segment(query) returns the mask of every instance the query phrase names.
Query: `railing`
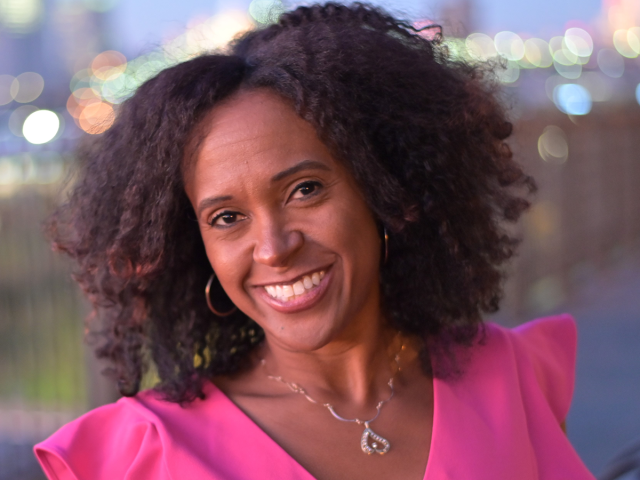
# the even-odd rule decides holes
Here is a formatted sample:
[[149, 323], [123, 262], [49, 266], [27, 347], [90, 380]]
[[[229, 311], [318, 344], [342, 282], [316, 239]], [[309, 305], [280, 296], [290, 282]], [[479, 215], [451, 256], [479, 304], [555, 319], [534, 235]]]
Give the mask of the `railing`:
[[[636, 105], [612, 108], [596, 104], [593, 112], [586, 116], [571, 118], [557, 111], [539, 112], [517, 122], [512, 146], [525, 169], [536, 178], [540, 188], [531, 211], [527, 213], [518, 229], [524, 239], [518, 256], [509, 269], [511, 274], [506, 286], [506, 296], [500, 316], [508, 323], [517, 323], [523, 318], [552, 310], [566, 300], [580, 285], [607, 265], [621, 260], [640, 247], [640, 134], [640, 108]], [[556, 158], [545, 150], [555, 148]], [[566, 146], [566, 158], [560, 155]], [[541, 138], [546, 131], [550, 135]]]
[[30, 184], [11, 191], [6, 184], [0, 202], [0, 479], [38, 478], [30, 449], [33, 444], [53, 432], [62, 424], [86, 410], [88, 403], [85, 354], [82, 342], [82, 302], [70, 276], [69, 267], [65, 261], [52, 254], [41, 233], [41, 222], [52, 206], [53, 193], [60, 186]]

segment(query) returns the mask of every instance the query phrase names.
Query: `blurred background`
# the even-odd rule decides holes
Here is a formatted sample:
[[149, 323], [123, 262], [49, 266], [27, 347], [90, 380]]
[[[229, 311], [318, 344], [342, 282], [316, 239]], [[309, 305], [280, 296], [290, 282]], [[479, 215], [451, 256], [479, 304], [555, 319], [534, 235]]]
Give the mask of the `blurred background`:
[[[589, 469], [605, 478], [609, 460], [640, 439], [640, 132], [640, 0], [450, 0], [373, 2], [419, 24], [441, 23], [451, 55], [473, 62], [500, 57], [507, 68], [499, 72], [505, 102], [509, 105], [516, 130], [511, 142], [516, 155], [541, 186], [531, 211], [517, 228], [525, 239], [519, 257], [512, 264], [503, 307], [492, 319], [510, 327], [537, 316], [568, 310], [576, 316], [580, 333], [575, 395], [568, 423], [568, 435]], [[52, 254], [41, 233], [42, 221], [64, 194], [63, 180], [74, 162], [73, 147], [81, 137], [98, 134], [109, 128], [119, 104], [158, 71], [206, 50], [219, 48], [239, 32], [274, 21], [280, 12], [296, 4], [270, 0], [185, 0], [0, 0], [0, 479], [43, 479], [31, 452], [32, 445], [87, 410], [117, 398], [113, 388], [100, 377], [98, 366], [83, 341], [83, 318], [88, 309], [70, 278], [71, 265]], [[621, 460], [631, 466], [638, 458], [631, 453]]]

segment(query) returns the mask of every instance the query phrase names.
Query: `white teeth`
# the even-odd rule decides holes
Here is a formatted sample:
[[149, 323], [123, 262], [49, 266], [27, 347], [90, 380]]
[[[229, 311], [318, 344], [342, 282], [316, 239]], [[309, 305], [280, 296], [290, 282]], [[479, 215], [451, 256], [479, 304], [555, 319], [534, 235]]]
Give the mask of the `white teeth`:
[[304, 288], [308, 290], [312, 288], [314, 284], [309, 276], [305, 276], [303, 279]]
[[292, 297], [304, 294], [305, 292], [314, 288], [319, 285], [325, 274], [324, 270], [319, 272], [315, 272], [310, 276], [305, 276], [300, 280], [293, 284], [283, 285], [268, 285], [264, 287], [267, 292], [271, 297], [279, 299], [281, 301], [288, 301]]
[[293, 285], [293, 291], [295, 295], [299, 295], [305, 292], [305, 288], [302, 282], [300, 280]]

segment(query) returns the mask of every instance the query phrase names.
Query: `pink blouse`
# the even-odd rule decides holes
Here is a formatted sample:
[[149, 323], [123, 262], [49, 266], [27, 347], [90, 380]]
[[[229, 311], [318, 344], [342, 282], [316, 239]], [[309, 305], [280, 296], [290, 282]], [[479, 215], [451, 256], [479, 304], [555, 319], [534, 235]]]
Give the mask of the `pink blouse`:
[[[485, 340], [471, 348], [471, 358], [464, 375], [456, 381], [434, 379], [434, 418], [431, 448], [424, 480], [466, 479], [509, 480], [594, 479], [571, 446], [559, 425], [567, 416], [573, 391], [576, 350], [576, 327], [571, 316], [563, 315], [533, 321], [511, 330], [488, 323]], [[205, 389], [206, 399], [195, 401], [185, 407], [159, 400], [149, 391], [96, 409], [64, 426], [49, 438], [34, 447], [35, 453], [49, 479], [66, 480], [176, 480], [180, 479], [221, 480], [251, 479], [308, 480], [314, 478], [211, 383]]]

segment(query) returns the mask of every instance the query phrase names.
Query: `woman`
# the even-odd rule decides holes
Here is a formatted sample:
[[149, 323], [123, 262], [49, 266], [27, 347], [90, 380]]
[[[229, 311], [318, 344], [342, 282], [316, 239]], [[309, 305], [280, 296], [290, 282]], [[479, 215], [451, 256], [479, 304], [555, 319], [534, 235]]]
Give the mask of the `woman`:
[[[512, 256], [517, 242], [503, 230], [503, 221], [515, 221], [529, 204], [523, 196], [535, 186], [514, 161], [505, 140], [512, 130], [483, 69], [452, 60], [436, 35], [429, 38], [371, 6], [326, 4], [286, 12], [277, 24], [246, 34], [232, 44], [228, 54], [205, 55], [166, 70], [143, 85], [122, 107], [112, 128], [81, 154], [83, 170], [69, 200], [52, 218], [51, 234], [57, 247], [78, 261], [77, 279], [92, 301], [104, 341], [97, 355], [109, 359], [124, 399], [86, 414], [36, 447], [36, 454], [50, 478], [67, 479], [249, 479], [591, 478], [560, 429], [569, 408], [575, 352], [575, 327], [568, 316], [538, 321], [512, 332], [480, 321], [482, 313], [497, 310], [504, 262]], [[140, 381], [152, 364], [160, 381], [152, 391], [140, 392]]]

